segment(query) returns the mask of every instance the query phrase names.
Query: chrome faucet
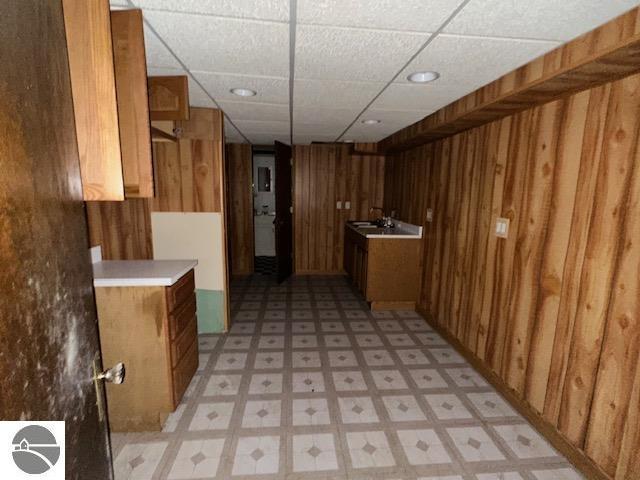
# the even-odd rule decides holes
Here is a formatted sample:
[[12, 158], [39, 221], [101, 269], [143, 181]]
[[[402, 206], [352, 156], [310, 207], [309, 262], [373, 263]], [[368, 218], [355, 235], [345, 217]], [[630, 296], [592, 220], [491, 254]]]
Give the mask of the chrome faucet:
[[393, 225], [391, 219], [391, 217], [386, 216], [384, 209], [382, 207], [372, 206], [368, 212], [372, 213], [377, 210], [378, 210], [382, 213], [382, 217], [383, 225], [385, 228], [392, 227]]

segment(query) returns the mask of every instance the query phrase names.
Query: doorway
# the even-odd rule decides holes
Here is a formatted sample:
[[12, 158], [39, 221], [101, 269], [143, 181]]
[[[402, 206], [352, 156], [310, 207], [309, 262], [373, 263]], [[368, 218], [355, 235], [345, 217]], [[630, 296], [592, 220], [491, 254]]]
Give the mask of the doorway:
[[273, 149], [261, 147], [252, 149], [252, 177], [254, 240], [254, 270], [257, 275], [275, 275], [277, 271], [276, 246], [275, 242], [276, 194], [276, 186], [275, 155]]

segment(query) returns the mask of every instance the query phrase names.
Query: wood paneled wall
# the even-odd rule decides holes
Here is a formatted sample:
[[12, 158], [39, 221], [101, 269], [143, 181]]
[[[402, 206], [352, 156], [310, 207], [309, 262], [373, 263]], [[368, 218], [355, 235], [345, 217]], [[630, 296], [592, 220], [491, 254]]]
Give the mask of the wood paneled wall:
[[151, 224], [151, 199], [130, 199], [125, 201], [115, 202], [107, 201], [101, 202], [95, 201], [86, 203], [86, 208], [89, 231], [90, 246], [101, 245], [103, 260], [119, 260], [152, 259], [153, 255]]
[[[404, 220], [425, 224], [420, 309], [509, 386], [522, 403], [533, 408], [540, 417], [607, 476], [617, 480], [638, 478], [640, 467], [640, 367], [640, 163], [638, 147], [640, 128], [640, 74], [561, 99], [386, 159], [385, 206], [397, 209]], [[504, 239], [494, 236], [495, 221], [498, 216], [510, 218], [509, 238]], [[425, 223], [426, 209], [433, 208], [433, 223]]]
[[156, 193], [153, 204], [153, 210], [167, 212], [222, 212], [224, 191], [223, 186], [224, 139], [222, 132], [222, 111], [208, 108], [190, 108], [190, 120], [176, 122], [176, 128], [181, 129], [182, 134], [178, 143], [160, 142], [154, 144], [154, 166]]
[[[382, 206], [384, 181], [384, 157], [375, 155], [351, 155], [352, 145], [300, 145], [293, 148], [294, 166], [294, 241], [295, 270], [298, 274], [321, 273], [339, 273], [343, 271], [344, 225], [347, 220], [368, 219], [370, 206]], [[344, 208], [344, 202], [352, 202], [349, 210]], [[343, 209], [337, 209], [336, 202], [342, 201]]]
[[164, 142], [154, 143], [153, 148], [156, 195], [153, 199], [131, 199], [119, 202], [86, 202], [91, 246], [102, 245], [103, 258], [107, 260], [153, 259], [150, 217], [152, 211], [207, 212], [224, 212], [224, 139], [222, 131], [222, 111], [213, 109], [192, 108], [190, 120], [176, 122], [178, 127], [182, 129], [182, 135], [178, 143]]
[[248, 144], [226, 144], [226, 159], [228, 183], [229, 223], [228, 237], [229, 237], [231, 264], [231, 273], [235, 275], [245, 275], [252, 274], [254, 270], [254, 242], [253, 209], [253, 192], [252, 147]]

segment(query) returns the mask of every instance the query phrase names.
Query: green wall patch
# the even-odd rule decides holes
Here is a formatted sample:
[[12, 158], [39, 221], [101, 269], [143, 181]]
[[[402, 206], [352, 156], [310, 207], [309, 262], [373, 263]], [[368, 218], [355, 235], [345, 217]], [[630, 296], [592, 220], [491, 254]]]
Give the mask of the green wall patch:
[[224, 292], [215, 290], [196, 289], [198, 334], [213, 333], [222, 333], [224, 329]]

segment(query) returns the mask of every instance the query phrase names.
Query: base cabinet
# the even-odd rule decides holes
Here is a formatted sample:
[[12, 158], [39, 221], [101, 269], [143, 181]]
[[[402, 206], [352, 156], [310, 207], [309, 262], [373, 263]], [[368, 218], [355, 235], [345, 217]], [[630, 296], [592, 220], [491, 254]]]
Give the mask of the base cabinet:
[[194, 274], [192, 270], [171, 286], [133, 287], [96, 287], [96, 296], [103, 365], [109, 367], [121, 361], [125, 363], [126, 372], [125, 381], [122, 385], [107, 384], [107, 401], [110, 430], [122, 432], [161, 430], [167, 416], [176, 409], [198, 366], [198, 349]]
[[363, 295], [370, 304], [372, 309], [414, 309], [419, 293], [419, 277], [420, 239], [368, 238], [348, 227], [345, 226], [344, 269], [354, 285]]

